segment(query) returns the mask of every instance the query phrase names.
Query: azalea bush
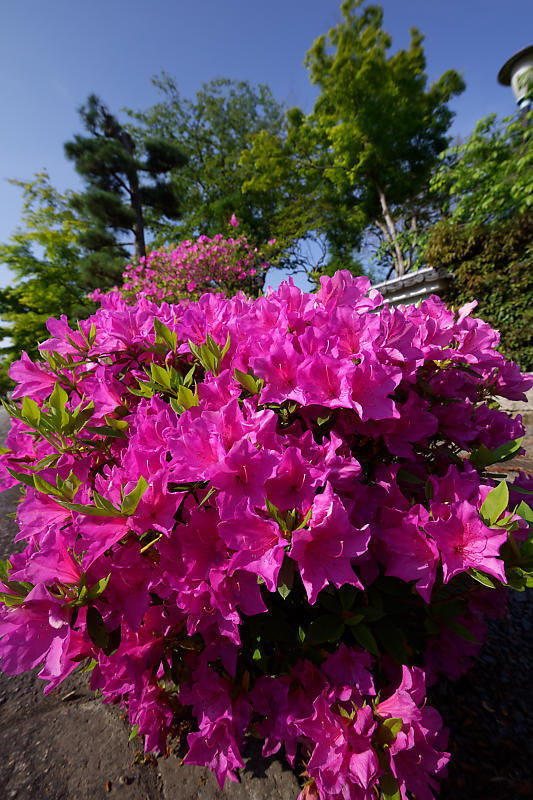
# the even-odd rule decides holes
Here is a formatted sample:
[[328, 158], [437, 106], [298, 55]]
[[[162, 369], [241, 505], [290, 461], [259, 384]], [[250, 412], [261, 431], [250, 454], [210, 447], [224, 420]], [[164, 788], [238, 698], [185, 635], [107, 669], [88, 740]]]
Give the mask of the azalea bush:
[[[228, 237], [218, 234], [211, 238], [203, 235], [193, 241], [187, 240], [168, 250], [155, 250], [135, 263], [128, 264], [123, 276], [123, 284], [119, 292], [130, 303], [136, 302], [139, 294], [155, 302], [176, 302], [182, 299], [198, 299], [203, 293], [216, 291], [230, 295], [242, 290], [253, 296], [261, 293], [266, 273], [269, 267], [267, 261], [274, 252], [274, 238], [260, 250], [251, 245], [245, 236]], [[104, 295], [99, 289], [90, 295], [97, 303]], [[233, 214], [232, 224], [236, 228], [239, 223]]]
[[415, 307], [389, 308], [367, 280], [339, 271], [314, 294], [303, 293], [289, 282], [258, 300], [205, 293], [198, 301], [158, 305], [141, 294], [135, 304], [115, 292], [103, 297], [96, 313], [73, 329], [65, 318], [48, 320], [50, 338], [40, 346], [42, 360], [34, 363], [25, 355], [10, 368], [17, 387], [8, 408], [14, 420], [1, 461], [3, 487], [24, 486], [17, 519], [26, 548], [3, 565], [0, 655], [3, 671], [12, 675], [39, 666], [48, 693], [78, 666], [90, 672], [91, 685], [106, 701], [126, 706], [134, 734], [144, 735], [146, 751], [186, 748], [186, 763], [211, 766], [220, 784], [236, 778], [247, 736], [261, 737], [265, 757], [280, 751], [305, 779], [300, 798], [371, 800], [375, 797], [432, 800], [448, 764], [447, 737], [440, 714], [426, 702], [426, 686], [443, 673], [457, 678], [481, 646], [486, 618], [504, 613], [508, 587], [521, 591], [533, 584], [533, 480], [522, 474], [510, 486], [489, 468], [521, 451], [522, 423], [499, 410], [497, 397], [519, 400], [533, 382], [497, 352], [498, 334], [464, 307], [454, 314], [436, 296]]

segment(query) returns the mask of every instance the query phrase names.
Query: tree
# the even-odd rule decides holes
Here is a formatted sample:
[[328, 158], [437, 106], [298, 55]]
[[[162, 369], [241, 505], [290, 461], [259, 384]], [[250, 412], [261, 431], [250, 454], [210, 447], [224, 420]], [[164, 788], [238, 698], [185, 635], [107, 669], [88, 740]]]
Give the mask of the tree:
[[[533, 197], [531, 191], [533, 180], [533, 139], [527, 119], [511, 118], [499, 122], [494, 115], [480, 121], [471, 137], [464, 143], [443, 154], [441, 166], [432, 180], [432, 190], [446, 196], [442, 218], [429, 232], [422, 256], [427, 263], [446, 267], [453, 275], [446, 296], [447, 300], [457, 305], [476, 299], [480, 316], [500, 331], [502, 352], [515, 360], [525, 369], [533, 369]], [[533, 122], [533, 114], [529, 114], [529, 123]]]
[[[348, 194], [333, 184], [326, 171], [328, 154], [310, 121], [299, 108], [292, 108], [286, 114], [281, 127], [274, 132], [262, 131], [254, 137], [251, 148], [243, 153], [241, 160], [247, 176], [242, 188], [245, 197], [254, 192], [275, 192], [276, 205], [273, 217], [274, 229], [282, 242], [293, 241], [299, 244], [297, 256], [292, 256], [289, 263], [305, 271], [310, 280], [318, 281], [321, 274], [332, 274], [339, 268], [349, 269], [356, 275], [362, 274], [361, 262], [354, 254], [362, 243], [362, 230], [359, 217]], [[311, 252], [306, 256], [304, 246], [311, 243]]]
[[10, 181], [22, 189], [23, 195], [22, 226], [12, 235], [10, 243], [0, 245], [0, 260], [13, 271], [15, 279], [8, 287], [0, 290], [0, 315], [4, 324], [0, 329], [3, 345], [0, 351], [3, 357], [0, 366], [0, 390], [3, 394], [10, 385], [7, 373], [11, 362], [24, 350], [32, 357], [36, 355], [38, 343], [47, 338], [46, 319], [62, 315], [79, 316], [89, 309], [91, 304], [84, 297], [85, 291], [79, 267], [82, 252], [78, 242], [81, 234], [85, 232], [86, 225], [73, 210], [75, 195], [71, 192], [61, 194], [51, 186], [48, 174], [42, 171], [31, 182]]
[[141, 147], [146, 137], [177, 138], [187, 157], [187, 162], [183, 169], [172, 173], [171, 179], [175, 192], [182, 198], [183, 214], [179, 221], [160, 220], [151, 212], [149, 218], [157, 246], [203, 235], [212, 236], [226, 232], [232, 213], [238, 218], [241, 232], [260, 246], [276, 238], [280, 257], [286, 265], [296, 254], [301, 230], [289, 224], [280, 225], [280, 192], [287, 188], [272, 185], [265, 189], [260, 186], [252, 187], [244, 194], [243, 189], [249, 176], [249, 170], [245, 157], [255, 137], [264, 133], [274, 135], [284, 124], [283, 109], [266, 85], [252, 87], [248, 82], [219, 78], [203, 85], [193, 100], [183, 99], [173, 78], [164, 73], [152, 80], [164, 98], [146, 111], [129, 113], [137, 122], [129, 131]]
[[533, 139], [532, 135], [533, 111], [525, 118], [519, 115], [498, 121], [495, 113], [479, 121], [473, 134], [463, 143], [442, 153], [440, 168], [435, 173], [431, 181], [431, 190], [446, 198], [442, 211], [447, 219], [457, 224], [474, 226], [508, 220], [533, 208]]
[[[85, 192], [73, 198], [73, 208], [90, 222], [80, 239], [80, 244], [87, 252], [82, 269], [87, 285], [102, 288], [113, 285], [121, 274], [129, 254], [127, 244], [133, 245], [136, 259], [146, 256], [145, 229], [145, 213], [148, 208], [159, 215], [168, 218], [179, 218], [181, 204], [173, 183], [165, 177], [170, 171], [181, 168], [187, 159], [174, 137], [145, 137], [141, 151], [130, 135], [95, 95], [91, 95], [79, 112], [89, 136], [78, 135], [64, 145], [66, 156], [75, 162], [76, 169], [87, 185]], [[145, 172], [153, 182], [142, 185], [139, 175]], [[129, 242], [123, 238], [129, 233], [133, 234], [133, 241]]]
[[[342, 210], [340, 232], [347, 228], [365, 235], [368, 244], [371, 235], [378, 239], [374, 249], [383, 265], [391, 264], [398, 276], [413, 267], [417, 234], [428, 217], [427, 186], [439, 154], [448, 144], [447, 133], [453, 114], [447, 105], [450, 98], [465, 89], [463, 79], [451, 69], [428, 88], [422, 35], [413, 27], [409, 49], [390, 56], [391, 38], [382, 28], [383, 10], [377, 6], [363, 7], [363, 0], [345, 0], [341, 6], [343, 20], [326, 35], [319, 36], [307, 54], [306, 61], [312, 82], [320, 88], [320, 94], [310, 115], [301, 120], [300, 127], [305, 134], [294, 140], [299, 146], [305, 140], [308, 152], [294, 152], [291, 157], [299, 170], [303, 183], [314, 184], [318, 175], [328, 197], [337, 196]], [[253, 152], [262, 182], [268, 165], [263, 157], [267, 145], [274, 150], [276, 144], [262, 139]], [[336, 240], [334, 218], [329, 224], [328, 238], [333, 245]]]

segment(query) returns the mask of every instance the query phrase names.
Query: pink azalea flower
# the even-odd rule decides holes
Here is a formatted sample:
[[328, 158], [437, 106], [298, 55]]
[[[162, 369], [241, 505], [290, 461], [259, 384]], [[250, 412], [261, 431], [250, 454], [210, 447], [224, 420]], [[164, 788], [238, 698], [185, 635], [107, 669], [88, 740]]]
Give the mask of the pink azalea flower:
[[413, 580], [420, 595], [428, 604], [431, 600], [431, 595], [436, 576], [436, 572], [439, 561], [439, 550], [433, 541], [424, 531], [423, 526], [429, 521], [429, 514], [421, 505], [411, 507], [408, 513], [402, 510], [383, 508], [379, 515], [378, 534], [385, 546], [385, 551], [379, 555], [386, 567], [386, 574], [397, 577], [405, 581]]
[[78, 664], [71, 659], [88, 648], [80, 634], [72, 630], [69, 623], [72, 615], [72, 609], [54, 598], [43, 584], [38, 584], [30, 591], [22, 605], [10, 607], [1, 607], [0, 612], [0, 656], [3, 671], [9, 675], [19, 674], [44, 663], [43, 677], [53, 682], [46, 691], [51, 691], [57, 683], [64, 679]]
[[236, 509], [236, 518], [219, 523], [219, 532], [221, 537], [234, 552], [229, 563], [229, 575], [240, 569], [251, 572], [263, 578], [267, 589], [272, 592], [276, 592], [278, 576], [284, 557], [286, 541], [282, 537], [277, 523], [271, 520], [264, 519], [254, 514], [251, 507], [247, 501], [243, 501]]
[[360, 530], [351, 525], [348, 515], [339, 498], [334, 494], [331, 484], [327, 483], [325, 491], [315, 497], [309, 526], [293, 533], [290, 555], [298, 564], [300, 572], [310, 603], [315, 604], [318, 593], [330, 582], [337, 587], [347, 583], [363, 588], [351, 565], [352, 559], [363, 554], [366, 550], [371, 535], [366, 527]]
[[365, 695], [375, 695], [374, 683], [370, 671], [372, 664], [372, 659], [369, 653], [353, 648], [349, 648], [342, 642], [335, 653], [329, 655], [321, 667], [322, 671], [330, 678], [335, 689], [336, 697], [341, 700], [349, 700], [355, 688], [361, 697]]
[[482, 521], [476, 508], [466, 501], [462, 501], [453, 505], [438, 503], [431, 503], [431, 509], [434, 520], [425, 523], [425, 530], [434, 539], [441, 554], [444, 582], [446, 583], [457, 574], [474, 568], [493, 576], [502, 582], [507, 583], [503, 561], [499, 557], [499, 550], [507, 539], [507, 532], [488, 528]]
[[14, 400], [27, 395], [33, 398], [41, 400], [50, 394], [56, 382], [57, 378], [44, 370], [38, 365], [31, 361], [31, 360], [24, 350], [19, 360], [12, 363], [9, 369], [9, 377], [18, 384], [13, 391], [12, 396]]

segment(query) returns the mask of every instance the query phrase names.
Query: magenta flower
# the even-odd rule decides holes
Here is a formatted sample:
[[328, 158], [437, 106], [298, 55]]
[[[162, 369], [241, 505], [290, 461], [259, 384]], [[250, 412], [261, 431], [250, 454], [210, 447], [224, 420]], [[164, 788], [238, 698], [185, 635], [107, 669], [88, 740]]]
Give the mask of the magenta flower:
[[433, 520], [425, 523], [425, 530], [434, 540], [441, 553], [444, 583], [449, 582], [454, 576], [472, 567], [495, 577], [503, 583], [507, 583], [503, 561], [499, 557], [500, 547], [508, 540], [507, 532], [488, 528], [482, 521], [477, 510], [466, 501], [462, 501], [453, 505], [438, 503], [431, 503]]
[[369, 653], [353, 648], [349, 648], [344, 644], [340, 644], [335, 653], [329, 655], [321, 667], [322, 671], [326, 674], [331, 681], [337, 698], [341, 700], [348, 700], [355, 689], [361, 698], [365, 695], [375, 696], [374, 682], [370, 670], [372, 663], [372, 659]]
[[305, 512], [312, 504], [315, 491], [320, 482], [319, 471], [310, 467], [302, 457], [299, 448], [293, 446], [286, 449], [281, 459], [277, 465], [275, 475], [267, 480], [265, 486], [268, 498], [279, 510], [289, 510], [295, 508]]
[[35, 399], [41, 399], [48, 396], [51, 392], [57, 380], [55, 376], [45, 371], [38, 365], [31, 361], [27, 353], [23, 351], [19, 360], [12, 363], [9, 369], [9, 375], [12, 380], [16, 381], [18, 385], [14, 389], [12, 395], [13, 399], [19, 398], [27, 395]]
[[374, 793], [372, 789], [380, 772], [378, 757], [372, 746], [371, 738], [376, 726], [370, 706], [356, 709], [353, 719], [340, 716], [332, 711], [328, 700], [323, 692], [314, 703], [314, 712], [311, 717], [298, 721], [296, 725], [300, 732], [315, 745], [307, 767], [309, 776], [314, 778], [320, 794], [326, 797], [340, 797], [359, 798], [370, 800]]
[[413, 580], [420, 595], [428, 604], [431, 599], [432, 588], [435, 582], [437, 568], [439, 561], [439, 551], [433, 540], [424, 532], [424, 525], [429, 521], [429, 514], [421, 505], [411, 507], [408, 513], [396, 509], [384, 508], [379, 515], [379, 537], [385, 546], [385, 551], [379, 552], [380, 558], [386, 566], [386, 574], [397, 577], [405, 581]]
[[18, 674], [43, 664], [43, 677], [52, 682], [45, 691], [49, 692], [78, 665], [72, 659], [84, 651], [88, 655], [89, 649], [82, 636], [70, 627], [72, 609], [54, 598], [43, 584], [37, 584], [29, 593], [22, 605], [0, 608], [0, 657], [3, 671], [10, 675]]
[[278, 524], [270, 520], [264, 519], [254, 514], [251, 507], [247, 501], [243, 501], [235, 510], [236, 515], [234, 519], [221, 522], [219, 526], [220, 536], [234, 553], [231, 557], [229, 565], [229, 575], [240, 569], [254, 573], [263, 579], [268, 590], [272, 592], [276, 591], [278, 576], [284, 557], [286, 540], [282, 538]]
[[362, 589], [361, 584], [352, 567], [352, 559], [362, 555], [366, 551], [370, 537], [369, 529], [357, 529], [350, 523], [348, 515], [341, 501], [334, 493], [331, 484], [327, 483], [324, 492], [315, 497], [309, 527], [293, 532], [290, 555], [298, 564], [300, 572], [310, 603], [315, 604], [318, 593], [330, 582], [339, 588], [346, 582]]

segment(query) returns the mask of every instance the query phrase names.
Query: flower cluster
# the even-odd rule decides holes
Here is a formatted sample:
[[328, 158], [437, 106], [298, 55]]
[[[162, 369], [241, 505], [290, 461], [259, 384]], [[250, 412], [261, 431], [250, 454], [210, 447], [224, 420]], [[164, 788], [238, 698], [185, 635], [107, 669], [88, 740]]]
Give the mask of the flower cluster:
[[187, 737], [188, 763], [209, 764], [221, 784], [236, 777], [247, 733], [263, 737], [265, 756], [283, 749], [288, 760], [308, 773], [301, 798], [370, 800], [376, 796], [431, 800], [447, 763], [446, 736], [439, 714], [425, 703], [425, 684], [440, 672], [459, 675], [480, 644], [486, 615], [501, 613], [506, 586], [522, 589], [531, 584], [531, 479], [521, 475], [512, 487], [487, 475], [487, 467], [519, 452], [523, 426], [498, 409], [496, 396], [519, 400], [533, 382], [497, 352], [498, 334], [463, 308], [456, 315], [434, 296], [417, 307], [390, 308], [366, 280], [340, 271], [314, 294], [303, 293], [289, 282], [258, 300], [205, 293], [198, 301], [156, 304], [142, 294], [135, 305], [115, 293], [102, 297], [99, 310], [74, 330], [65, 318], [48, 320], [51, 337], [41, 345], [42, 361], [34, 364], [25, 354], [10, 370], [17, 385], [9, 409], [14, 419], [0, 467], [4, 488], [21, 482], [26, 492], [16, 515], [26, 550], [11, 557], [1, 578], [0, 651], [3, 671], [13, 674], [39, 666], [49, 692], [83, 661], [104, 701], [124, 704], [147, 749], [165, 751], [168, 735]]
[[[241, 289], [255, 295], [262, 286], [265, 274], [269, 267], [267, 260], [276, 240], [271, 240], [268, 246], [261, 251], [249, 244], [245, 236], [224, 238], [220, 233], [211, 238], [203, 235], [194, 241], [185, 240], [176, 247], [168, 250], [154, 250], [145, 257], [141, 257], [138, 263], [129, 264], [124, 273], [120, 294], [130, 302], [135, 302], [140, 294], [155, 302], [176, 302], [182, 299], [197, 299], [206, 292], [218, 291], [230, 296]], [[97, 289], [91, 296], [96, 302], [104, 295]]]

